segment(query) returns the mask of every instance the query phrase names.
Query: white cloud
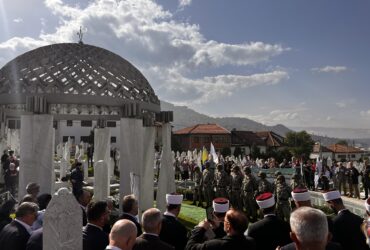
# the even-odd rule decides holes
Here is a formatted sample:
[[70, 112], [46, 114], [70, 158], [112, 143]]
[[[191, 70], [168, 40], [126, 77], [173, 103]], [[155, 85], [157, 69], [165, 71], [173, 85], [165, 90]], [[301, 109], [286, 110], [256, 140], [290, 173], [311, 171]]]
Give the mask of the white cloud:
[[183, 7], [191, 5], [192, 0], [179, 0], [179, 7]]
[[13, 19], [13, 22], [18, 23], [22, 23], [23, 21], [23, 19], [21, 18], [17, 18]]
[[343, 72], [348, 70], [349, 69], [345, 66], [324, 66], [326, 67], [316, 68], [312, 68], [311, 70], [316, 72], [323, 73], [338, 73]]
[[348, 100], [343, 100], [336, 103], [335, 104], [337, 107], [342, 108], [346, 108], [351, 105], [355, 103], [356, 101], [354, 99], [350, 99]]
[[[204, 103], [223, 96], [230, 96], [241, 88], [247, 88], [255, 86], [277, 84], [288, 78], [288, 73], [283, 70], [271, 70], [270, 72], [245, 75], [224, 75], [210, 76], [206, 74], [207, 70], [224, 66], [245, 66], [254, 65], [271, 60], [275, 56], [281, 54], [290, 49], [278, 44], [270, 44], [260, 41], [231, 44], [208, 40], [202, 34], [198, 25], [174, 20], [172, 13], [163, 9], [159, 4], [149, 0], [128, 0], [124, 1], [108, 0], [94, 0], [84, 7], [68, 5], [61, 0], [45, 0], [45, 5], [59, 20], [59, 24], [52, 33], [47, 33], [42, 29], [38, 38], [22, 37], [16, 37], [0, 44], [0, 53], [4, 59], [0, 62], [0, 66], [17, 55], [31, 49], [48, 44], [66, 42], [77, 42], [77, 32], [81, 25], [85, 31], [83, 42], [106, 48], [120, 55], [135, 65], [146, 76], [160, 98], [171, 101], [175, 100], [190, 103]], [[190, 4], [192, 1], [181, 1], [185, 4]], [[45, 24], [45, 19], [39, 19]], [[10, 50], [11, 54], [4, 53]]]
[[370, 110], [366, 110], [368, 111], [361, 111], [360, 114], [362, 117], [366, 119], [370, 119]]
[[267, 125], [286, 124], [299, 124], [305, 121], [312, 119], [312, 117], [308, 114], [305, 112], [308, 110], [305, 106], [305, 104], [301, 104], [303, 105], [299, 105], [295, 108], [287, 109], [279, 109], [273, 110], [266, 114], [251, 115], [249, 114], [236, 114], [233, 116], [238, 117], [243, 117], [254, 120]]
[[168, 72], [168, 74], [163, 80], [164, 82], [159, 89], [165, 99], [177, 104], [182, 103], [191, 103], [195, 104], [206, 103], [227, 96], [232, 96], [234, 92], [239, 91], [244, 88], [248, 88], [256, 86], [277, 84], [289, 77], [287, 72], [281, 71], [275, 71], [271, 72], [249, 75], [221, 75], [210, 77], [205, 77], [198, 79], [189, 79], [175, 72]]

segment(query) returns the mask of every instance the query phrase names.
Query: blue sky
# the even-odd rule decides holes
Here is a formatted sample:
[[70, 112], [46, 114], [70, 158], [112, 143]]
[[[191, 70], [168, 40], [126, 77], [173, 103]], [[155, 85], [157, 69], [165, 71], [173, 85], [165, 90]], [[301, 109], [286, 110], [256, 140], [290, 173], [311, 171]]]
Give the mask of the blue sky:
[[130, 61], [142, 71], [152, 85], [160, 99], [190, 107], [200, 112], [214, 116], [237, 116], [246, 117], [270, 125], [280, 123], [292, 127], [312, 126], [335, 127], [368, 128], [370, 124], [369, 78], [370, 50], [370, 0], [314, 0], [310, 1], [296, 0], [235, 0], [229, 1], [223, 0], [94, 0], [86, 1], [64, 0], [0, 0], [0, 66], [20, 54], [43, 45], [60, 42], [77, 42], [76, 32], [81, 25], [85, 31], [85, 43], [96, 45], [111, 50]]

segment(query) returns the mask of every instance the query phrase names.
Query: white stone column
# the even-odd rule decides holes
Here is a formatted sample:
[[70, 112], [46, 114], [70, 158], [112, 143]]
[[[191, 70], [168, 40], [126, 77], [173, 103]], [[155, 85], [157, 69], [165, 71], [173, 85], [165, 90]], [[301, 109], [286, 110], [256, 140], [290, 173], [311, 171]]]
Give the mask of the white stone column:
[[54, 137], [53, 122], [53, 117], [50, 115], [21, 115], [21, 122], [20, 154], [19, 191], [19, 198], [22, 198], [26, 192], [26, 185], [30, 182], [37, 182], [40, 186], [40, 193], [53, 193], [53, 179], [52, 175], [54, 175], [53, 154], [53, 141]]
[[67, 188], [62, 188], [55, 194], [54, 194], [46, 210], [43, 221], [43, 249], [54, 250], [82, 250], [82, 213], [80, 205], [77, 202], [74, 196], [69, 192]]
[[167, 123], [162, 125], [162, 153], [160, 170], [156, 200], [156, 204], [158, 209], [159, 209], [163, 212], [165, 211], [166, 203], [165, 196], [167, 193], [171, 193], [176, 191], [174, 172], [172, 161], [171, 150], [171, 124]]
[[144, 161], [142, 170], [140, 174], [141, 178], [140, 179], [140, 210], [142, 212], [152, 207], [154, 203], [154, 168], [155, 150], [154, 146], [155, 142], [155, 127], [143, 127], [144, 131], [143, 142], [144, 146], [143, 149], [143, 161]]
[[120, 168], [120, 200], [124, 196], [132, 193], [131, 187], [130, 174], [140, 175], [139, 169], [142, 169], [143, 161], [143, 136], [142, 119], [121, 118], [120, 125], [120, 160], [119, 164]]
[[[93, 159], [94, 163], [99, 161], [100, 160], [105, 161], [103, 162], [107, 163], [109, 162], [110, 154], [110, 141], [111, 133], [109, 128], [100, 128], [94, 130], [94, 154]], [[95, 167], [94, 170], [95, 172]]]
[[94, 175], [96, 176], [94, 180], [94, 200], [96, 201], [100, 201], [104, 200], [109, 196], [110, 192], [110, 185], [109, 170], [108, 165], [105, 161], [100, 160], [95, 164], [94, 168], [95, 170]]

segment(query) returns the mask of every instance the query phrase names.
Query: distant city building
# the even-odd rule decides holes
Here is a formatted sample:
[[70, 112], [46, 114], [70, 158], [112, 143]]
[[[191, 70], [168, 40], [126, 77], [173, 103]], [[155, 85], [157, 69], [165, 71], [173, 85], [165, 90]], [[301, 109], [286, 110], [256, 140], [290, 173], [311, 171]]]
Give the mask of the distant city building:
[[320, 158], [326, 159], [329, 157], [334, 160], [339, 161], [346, 160], [357, 161], [359, 160], [366, 155], [367, 152], [356, 147], [346, 145], [338, 144], [333, 144], [326, 147], [322, 145], [319, 144], [321, 143], [316, 143], [313, 147], [313, 151], [310, 156], [311, 159], [315, 159], [318, 157], [322, 157]]
[[277, 149], [283, 149], [284, 147], [284, 145], [285, 137], [282, 136], [272, 131], [260, 131], [256, 132], [257, 137], [258, 136], [265, 142], [267, 147], [271, 147]]
[[258, 148], [260, 153], [266, 153], [267, 145], [265, 141], [261, 138], [254, 132], [250, 131], [240, 131], [233, 129], [231, 132], [231, 152], [233, 153], [235, 150], [235, 148], [239, 147], [243, 153], [248, 155], [251, 154], [253, 146]]
[[202, 149], [204, 145], [208, 151], [210, 146], [211, 141], [217, 151], [220, 151], [224, 148], [231, 148], [231, 132], [219, 125], [215, 124], [198, 124], [193, 126], [181, 129], [173, 132], [173, 146], [176, 145], [180, 151], [184, 151], [198, 149]]

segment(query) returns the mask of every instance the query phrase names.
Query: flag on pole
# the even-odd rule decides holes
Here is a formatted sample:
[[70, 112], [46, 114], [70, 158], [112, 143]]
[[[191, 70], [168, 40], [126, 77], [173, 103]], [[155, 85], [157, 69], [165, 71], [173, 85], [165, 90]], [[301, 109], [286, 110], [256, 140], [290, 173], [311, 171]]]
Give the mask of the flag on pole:
[[217, 155], [213, 144], [212, 143], [211, 141], [210, 148], [210, 153], [212, 156], [214, 163], [217, 164], [219, 163], [218, 155]]
[[202, 164], [206, 164], [205, 163], [208, 159], [208, 154], [207, 150], [203, 145], [202, 156]]

